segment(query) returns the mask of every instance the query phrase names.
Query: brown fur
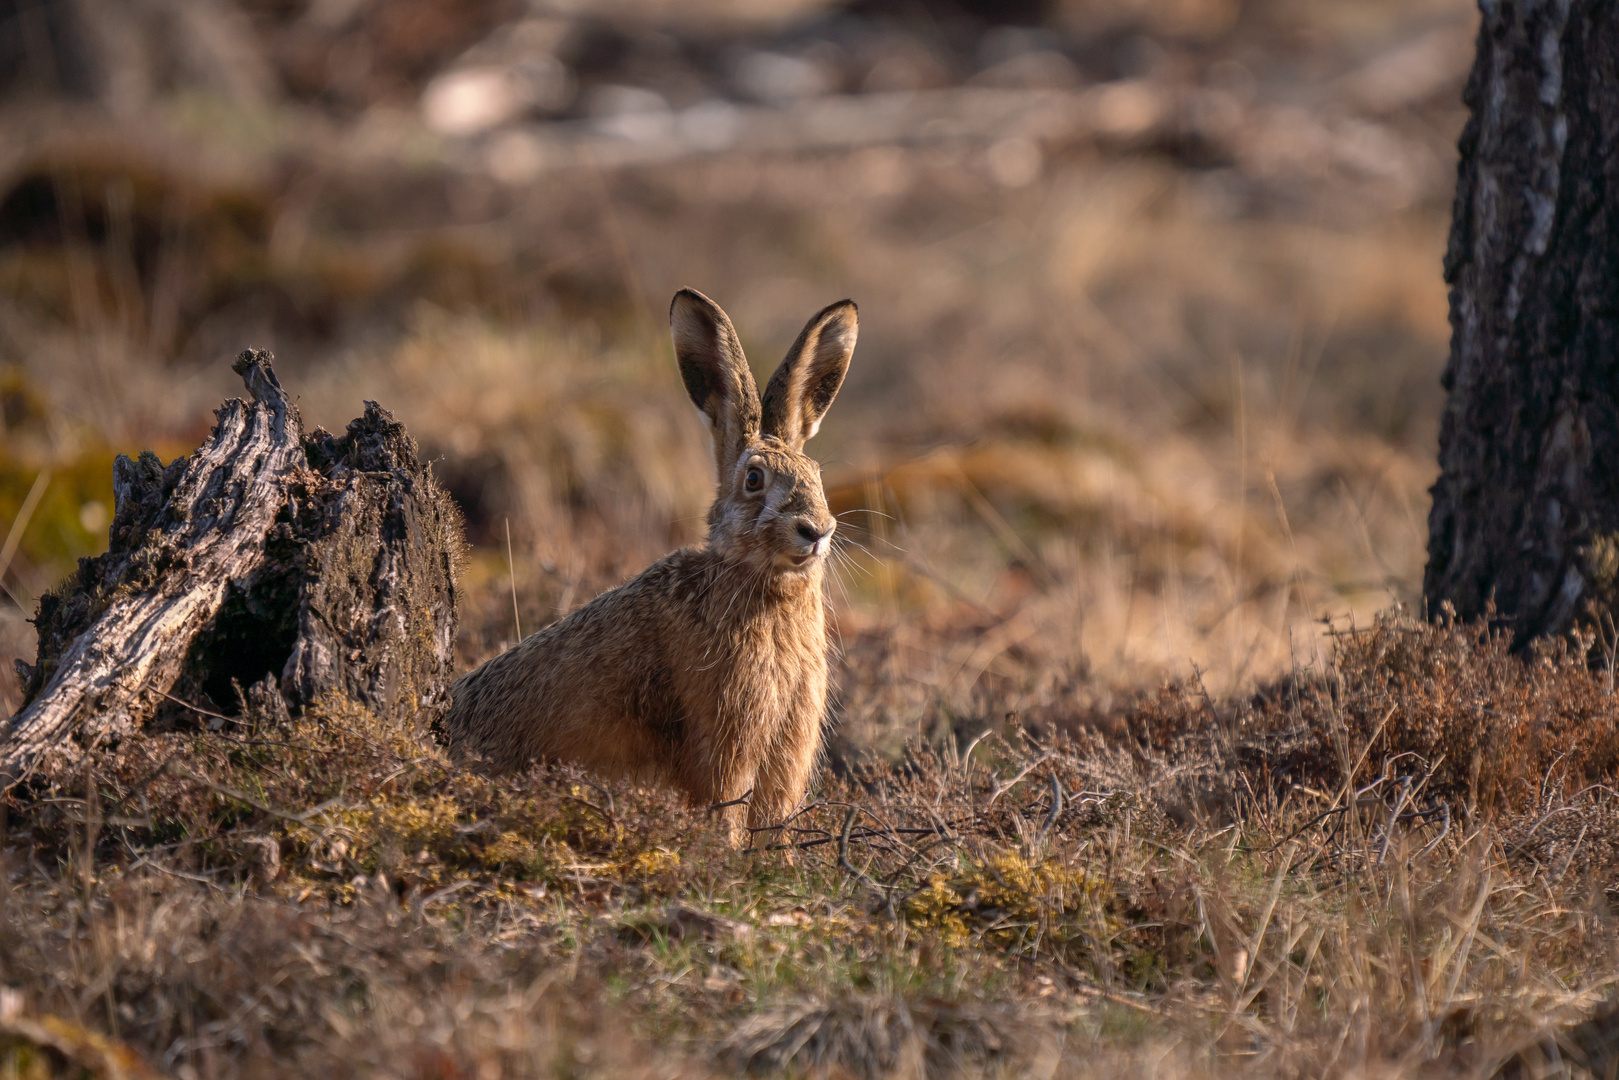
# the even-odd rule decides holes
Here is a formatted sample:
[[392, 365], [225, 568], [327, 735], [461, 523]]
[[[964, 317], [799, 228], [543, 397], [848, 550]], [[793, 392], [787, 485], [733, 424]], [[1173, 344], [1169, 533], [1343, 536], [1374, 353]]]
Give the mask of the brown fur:
[[[835, 520], [827, 509], [818, 466], [801, 452], [842, 383], [856, 339], [858, 312], [851, 301], [831, 305], [811, 319], [760, 398], [735, 333], [724, 311], [698, 292], [682, 289], [671, 306], [671, 327], [683, 380], [714, 434], [719, 484], [705, 545], [677, 551], [457, 681], [443, 728], [457, 754], [477, 756], [496, 769], [514, 769], [538, 759], [577, 762], [601, 773], [671, 783], [698, 806], [735, 800], [751, 791], [745, 820], [755, 828], [779, 823], [800, 803], [820, 753], [829, 672], [822, 578]], [[734, 829], [741, 814], [726, 815]]]

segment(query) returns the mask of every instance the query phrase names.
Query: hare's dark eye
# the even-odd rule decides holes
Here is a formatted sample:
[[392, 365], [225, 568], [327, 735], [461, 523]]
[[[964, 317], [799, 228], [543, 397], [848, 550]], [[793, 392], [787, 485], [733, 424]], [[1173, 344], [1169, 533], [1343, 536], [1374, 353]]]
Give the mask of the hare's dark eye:
[[747, 469], [744, 482], [745, 490], [749, 492], [758, 492], [763, 488], [765, 479], [763, 470], [756, 466]]

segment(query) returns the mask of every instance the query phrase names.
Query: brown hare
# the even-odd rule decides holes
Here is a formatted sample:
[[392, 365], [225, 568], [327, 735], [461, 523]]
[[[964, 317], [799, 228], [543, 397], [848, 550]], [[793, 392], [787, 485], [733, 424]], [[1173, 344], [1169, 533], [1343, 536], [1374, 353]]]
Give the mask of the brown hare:
[[[819, 755], [828, 684], [828, 644], [823, 599], [823, 572], [836, 522], [828, 510], [818, 465], [802, 453], [844, 381], [857, 335], [857, 305], [847, 300], [829, 306], [809, 320], [760, 397], [732, 323], [718, 305], [688, 288], [673, 297], [669, 322], [686, 391], [711, 426], [718, 476], [705, 545], [679, 550], [458, 680], [441, 726], [453, 751], [499, 769], [519, 768], [536, 759], [575, 762], [601, 773], [671, 783], [697, 807], [747, 798], [746, 821], [753, 828], [779, 824], [800, 803]], [[740, 813], [734, 806], [725, 812], [734, 839], [740, 837]]]

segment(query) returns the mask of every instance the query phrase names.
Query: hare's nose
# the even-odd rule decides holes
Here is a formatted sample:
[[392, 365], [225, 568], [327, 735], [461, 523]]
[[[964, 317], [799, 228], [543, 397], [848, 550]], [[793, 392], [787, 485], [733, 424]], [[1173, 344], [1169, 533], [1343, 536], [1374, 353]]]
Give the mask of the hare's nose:
[[797, 532], [806, 544], [813, 546], [818, 544], [833, 532], [834, 526], [828, 526], [824, 529], [811, 522], [801, 520], [797, 525]]

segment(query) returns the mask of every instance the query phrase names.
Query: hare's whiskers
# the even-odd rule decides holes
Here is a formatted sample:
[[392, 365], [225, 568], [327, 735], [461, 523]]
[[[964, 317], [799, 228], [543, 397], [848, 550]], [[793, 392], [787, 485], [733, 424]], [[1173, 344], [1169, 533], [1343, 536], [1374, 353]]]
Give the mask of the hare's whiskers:
[[[846, 554], [836, 550], [829, 553], [834, 561], [834, 572], [832, 576], [841, 589], [847, 585], [843, 574], [852, 576], [863, 572], [868, 574]], [[845, 600], [849, 599], [846, 590], [844, 596]]]
[[841, 537], [841, 543], [845, 545], [854, 547], [864, 552], [870, 557], [875, 560], [880, 560], [880, 557], [875, 554], [871, 549], [850, 537]]

